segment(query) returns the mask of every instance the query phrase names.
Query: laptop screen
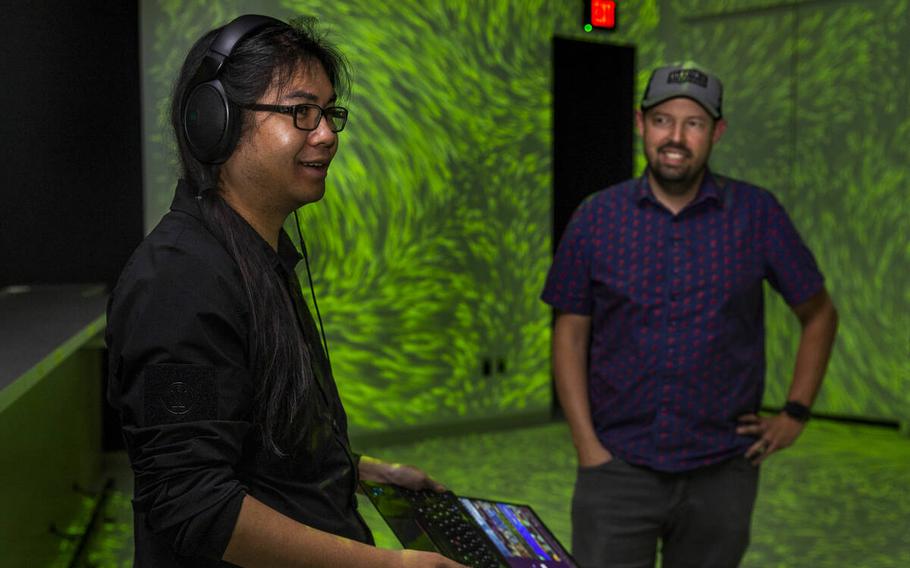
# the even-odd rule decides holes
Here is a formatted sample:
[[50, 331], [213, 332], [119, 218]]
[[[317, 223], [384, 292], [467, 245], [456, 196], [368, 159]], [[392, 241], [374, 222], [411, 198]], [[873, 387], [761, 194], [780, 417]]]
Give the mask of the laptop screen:
[[567, 553], [546, 528], [530, 507], [506, 503], [489, 501], [475, 498], [459, 497], [459, 501], [506, 559], [511, 568], [570, 568], [574, 566]]

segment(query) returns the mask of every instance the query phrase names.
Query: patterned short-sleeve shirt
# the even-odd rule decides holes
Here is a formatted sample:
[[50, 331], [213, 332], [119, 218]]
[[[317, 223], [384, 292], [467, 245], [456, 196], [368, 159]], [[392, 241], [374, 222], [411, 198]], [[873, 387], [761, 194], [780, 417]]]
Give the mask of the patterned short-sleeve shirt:
[[765, 373], [763, 283], [766, 279], [792, 307], [805, 301], [821, 290], [824, 282], [813, 257], [780, 204], [771, 193], [761, 188], [707, 172], [696, 198], [676, 215], [660, 205], [649, 188], [647, 174], [593, 194], [577, 209], [559, 245], [541, 299], [560, 311], [592, 316], [588, 387], [593, 420], [598, 436], [607, 449], [628, 462], [664, 471], [684, 471], [722, 461], [743, 452], [755, 439], [735, 434], [737, 416], [760, 409]]

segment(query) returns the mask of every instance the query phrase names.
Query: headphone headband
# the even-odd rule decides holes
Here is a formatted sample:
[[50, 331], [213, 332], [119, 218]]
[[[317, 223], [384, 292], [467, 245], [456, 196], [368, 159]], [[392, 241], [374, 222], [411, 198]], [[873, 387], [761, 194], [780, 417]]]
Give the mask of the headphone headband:
[[224, 63], [238, 43], [249, 34], [268, 24], [283, 23], [276, 19], [266, 16], [249, 14], [240, 16], [224, 26], [208, 49], [191, 85], [193, 87], [200, 83], [215, 79]]
[[234, 105], [228, 100], [218, 76], [226, 60], [239, 42], [247, 36], [266, 25], [284, 23], [272, 17], [248, 14], [237, 17], [221, 29], [204, 55], [201, 63], [187, 89], [181, 110], [184, 135], [191, 153], [200, 161], [206, 163], [223, 163], [232, 153], [239, 131]]

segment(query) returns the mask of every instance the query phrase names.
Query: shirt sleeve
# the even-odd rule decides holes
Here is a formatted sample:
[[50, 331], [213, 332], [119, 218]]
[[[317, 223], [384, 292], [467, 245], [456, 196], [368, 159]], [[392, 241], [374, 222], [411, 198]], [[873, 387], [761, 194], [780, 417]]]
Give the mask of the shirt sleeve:
[[243, 441], [253, 429], [249, 418], [254, 392], [246, 361], [246, 325], [238, 306], [244, 306], [236, 285], [232, 286], [203, 260], [178, 249], [152, 251], [113, 294], [108, 317], [108, 342], [112, 363], [109, 399], [120, 411], [125, 442], [135, 474], [134, 509], [146, 528], [171, 546], [178, 555], [216, 559], [221, 558], [232, 533], [246, 491], [235, 470], [242, 453]]
[[576, 209], [561, 239], [548, 274], [541, 299], [555, 308], [562, 311], [584, 315], [590, 315], [592, 311], [591, 278], [591, 248], [590, 244], [594, 210], [589, 199]]
[[766, 276], [769, 282], [781, 295], [789, 306], [795, 306], [807, 300], [820, 291], [824, 283], [824, 279], [811, 252], [802, 239], [783, 207], [772, 195], [768, 193], [769, 201], [763, 226], [763, 245]]

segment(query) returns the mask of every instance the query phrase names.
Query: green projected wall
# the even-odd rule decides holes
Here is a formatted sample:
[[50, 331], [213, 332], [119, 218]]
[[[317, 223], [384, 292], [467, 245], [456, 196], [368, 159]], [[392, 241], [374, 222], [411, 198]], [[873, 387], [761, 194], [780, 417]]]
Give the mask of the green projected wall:
[[[549, 404], [549, 311], [537, 298], [550, 261], [551, 161], [551, 37], [556, 35], [636, 45], [639, 94], [652, 67], [666, 61], [694, 59], [718, 72], [728, 87], [725, 103], [730, 126], [712, 161], [716, 170], [769, 187], [788, 208], [819, 260], [841, 313], [841, 333], [819, 409], [833, 413], [904, 419], [910, 415], [907, 360], [910, 355], [907, 210], [903, 193], [909, 182], [906, 60], [910, 54], [907, 2], [813, 2], [798, 8], [777, 2], [621, 1], [618, 31], [609, 36], [581, 32], [581, 0], [361, 0], [170, 1], [142, 3], [147, 226], [150, 230], [167, 208], [173, 191], [175, 164], [165, 117], [171, 84], [190, 43], [206, 29], [249, 11], [285, 18], [297, 13], [317, 15], [349, 58], [356, 72], [350, 120], [331, 171], [325, 200], [302, 209], [301, 216], [337, 379], [355, 430], [373, 431], [470, 418], [546, 410]], [[782, 402], [795, 346], [796, 322], [770, 293], [768, 307], [769, 405]], [[482, 373], [485, 358], [493, 363], [491, 375]]]

